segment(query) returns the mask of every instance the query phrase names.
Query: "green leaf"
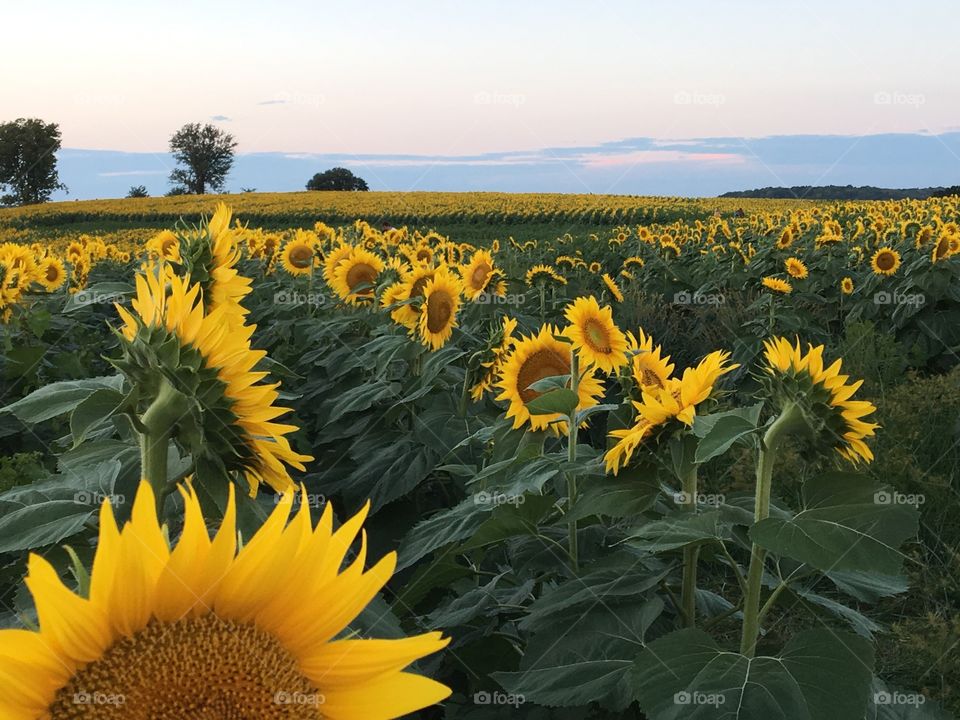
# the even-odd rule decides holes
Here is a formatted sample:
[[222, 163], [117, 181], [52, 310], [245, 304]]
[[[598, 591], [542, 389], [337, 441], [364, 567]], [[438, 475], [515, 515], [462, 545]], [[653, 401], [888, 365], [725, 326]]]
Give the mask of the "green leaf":
[[577, 520], [592, 516], [604, 516], [612, 518], [635, 518], [647, 510], [653, 505], [660, 493], [660, 488], [654, 475], [646, 475], [644, 467], [628, 468], [615, 477], [602, 476], [593, 480], [589, 477], [571, 511], [566, 517], [567, 521]]
[[71, 411], [96, 391], [102, 389], [120, 391], [124, 382], [121, 375], [73, 381], [65, 381], [53, 383], [40, 388], [18, 401], [1, 409], [0, 412], [10, 412], [23, 422], [36, 423], [44, 421]]
[[579, 401], [578, 394], [568, 388], [559, 388], [540, 395], [526, 403], [527, 410], [534, 415], [544, 415], [555, 414], [570, 415], [576, 407]]
[[690, 718], [701, 720], [848, 720], [864, 717], [872, 678], [873, 652], [871, 644], [858, 636], [826, 629], [808, 630], [794, 635], [778, 655], [751, 658], [719, 647], [707, 633], [696, 629], [684, 629], [661, 637], [649, 644], [635, 665], [638, 704], [651, 720], [676, 720]]
[[397, 566], [398, 570], [408, 567], [436, 549], [469, 538], [477, 531], [493, 510], [492, 505], [478, 504], [471, 496], [454, 507], [440, 512], [414, 526], [403, 540], [399, 549]]
[[109, 389], [98, 389], [78, 404], [71, 414], [70, 419], [71, 432], [74, 440], [73, 447], [80, 445], [90, 431], [107, 420], [119, 409], [124, 405], [127, 396], [117, 390]]
[[916, 506], [884, 502], [881, 488], [871, 479], [848, 473], [836, 472], [808, 480], [803, 489], [805, 509], [791, 518], [767, 518], [750, 528], [750, 539], [768, 550], [797, 560], [825, 572], [832, 571], [859, 570], [897, 576], [902, 565], [903, 556], [898, 549], [903, 542], [917, 533], [918, 514]]
[[665, 519], [648, 523], [634, 528], [627, 542], [633, 547], [653, 553], [662, 552], [708, 541], [729, 539], [731, 535], [731, 525], [719, 508], [703, 512], [695, 512], [678, 511]]
[[694, 463], [701, 464], [724, 453], [735, 443], [756, 433], [762, 402], [750, 408], [696, 417], [692, 433], [700, 439], [695, 452]]
[[27, 550], [49, 545], [60, 541], [78, 532], [93, 515], [96, 509], [88, 504], [71, 500], [50, 500], [25, 506], [11, 512], [5, 512], [0, 519], [0, 552], [11, 552]]
[[546, 393], [556, 389], [564, 389], [569, 387], [571, 377], [568, 373], [564, 375], [549, 376], [540, 379], [529, 385], [527, 389], [532, 390], [538, 393]]
[[127, 296], [133, 294], [135, 289], [131, 284], [118, 282], [104, 282], [91, 285], [69, 296], [63, 308], [63, 314], [69, 314], [84, 308], [100, 306], [109, 309], [116, 303], [123, 303]]
[[591, 416], [597, 413], [602, 412], [615, 411], [621, 406], [612, 404], [598, 404], [577, 412], [577, 422], [578, 424], [583, 422]]

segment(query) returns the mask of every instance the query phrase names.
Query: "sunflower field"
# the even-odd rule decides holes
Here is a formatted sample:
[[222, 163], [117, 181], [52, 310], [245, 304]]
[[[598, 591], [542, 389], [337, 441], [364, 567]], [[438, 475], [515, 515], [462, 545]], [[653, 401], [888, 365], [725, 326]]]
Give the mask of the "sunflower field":
[[957, 199], [847, 203], [451, 193], [255, 193], [250, 195], [61, 203], [0, 212], [0, 619], [0, 718], [431, 718], [844, 720], [954, 717], [960, 710], [960, 237]]

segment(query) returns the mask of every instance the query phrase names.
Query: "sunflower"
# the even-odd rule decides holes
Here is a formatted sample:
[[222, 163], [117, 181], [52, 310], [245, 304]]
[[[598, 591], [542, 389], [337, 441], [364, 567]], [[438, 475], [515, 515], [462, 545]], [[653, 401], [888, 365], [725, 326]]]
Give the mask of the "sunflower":
[[785, 249], [791, 246], [794, 240], [793, 230], [789, 227], [784, 228], [777, 241], [776, 246], [779, 249]]
[[402, 282], [397, 282], [392, 284], [385, 289], [381, 298], [381, 308], [390, 310], [391, 319], [398, 324], [410, 330], [415, 330], [419, 316], [416, 310], [407, 305], [399, 306], [391, 309], [392, 306], [407, 299], [408, 286]]
[[804, 279], [808, 277], [809, 273], [807, 266], [798, 258], [787, 258], [784, 262], [786, 271], [792, 278], [799, 279]]
[[340, 299], [351, 304], [359, 304], [372, 298], [376, 281], [384, 268], [384, 264], [380, 257], [363, 248], [356, 247], [337, 265], [330, 286], [337, 294]]
[[854, 284], [852, 278], [848, 277], [844, 277], [841, 281], [840, 286], [841, 290], [844, 295], [849, 295], [853, 293], [854, 289]]
[[156, 256], [157, 258], [174, 262], [179, 262], [180, 258], [180, 239], [171, 230], [163, 230], [146, 243], [146, 250]]
[[503, 361], [513, 346], [514, 340], [513, 334], [517, 326], [517, 320], [505, 316], [498, 335], [492, 339], [489, 350], [490, 358], [480, 362], [480, 366], [483, 370], [480, 379], [470, 388], [471, 396], [475, 402], [482, 398], [484, 392], [491, 390], [500, 373], [500, 369]]
[[641, 328], [638, 341], [630, 332], [628, 336], [628, 345], [633, 354], [631, 360], [631, 371], [633, 379], [640, 392], [650, 392], [664, 388], [672, 375], [675, 366], [670, 361], [670, 356], [662, 356], [662, 349], [659, 345], [654, 348], [652, 336], [646, 335]]
[[492, 256], [488, 251], [480, 249], [474, 252], [469, 263], [462, 270], [464, 289], [464, 293], [468, 299], [474, 300], [483, 294], [490, 282], [494, 269], [494, 261]]
[[630, 256], [624, 260], [622, 267], [624, 270], [639, 269], [643, 268], [646, 262], [641, 258], [637, 256]]
[[624, 296], [621, 290], [613, 278], [608, 273], [602, 273], [601, 278], [606, 288], [617, 302], [623, 302]]
[[285, 271], [294, 276], [310, 275], [313, 271], [315, 256], [315, 247], [308, 237], [298, 231], [294, 238], [285, 244], [281, 253], [281, 264]]
[[785, 338], [780, 337], [764, 341], [768, 390], [783, 403], [802, 403], [805, 413], [815, 416], [818, 439], [835, 449], [844, 458], [855, 464], [873, 459], [873, 454], [863, 439], [873, 436], [879, 425], [863, 421], [864, 417], [875, 412], [876, 408], [869, 402], [851, 400], [863, 380], [848, 384], [849, 376], [840, 374], [842, 363], [839, 359], [828, 367], [824, 367], [823, 355], [824, 347], [810, 345], [806, 354], [802, 353], [798, 340], [794, 346]]
[[399, 639], [363, 639], [344, 632], [392, 575], [397, 557], [391, 552], [366, 571], [366, 539], [355, 559], [340, 570], [365, 518], [367, 507], [334, 531], [330, 505], [314, 527], [305, 494], [291, 521], [292, 495], [286, 495], [256, 533], [240, 547], [237, 538], [235, 499], [231, 491], [219, 530], [210, 538], [196, 493], [189, 487], [179, 489], [184, 503], [184, 527], [175, 545], [157, 519], [154, 493], [145, 481], [137, 492], [130, 521], [119, 528], [109, 501], [101, 506], [98, 541], [87, 593], [76, 594], [63, 584], [52, 564], [37, 554], [30, 555], [26, 584], [36, 603], [39, 630], [0, 630], [5, 665], [0, 684], [5, 719], [147, 717], [159, 720], [204, 717], [313, 718], [387, 720], [430, 706], [449, 696], [449, 689], [433, 680], [404, 670], [411, 662], [441, 650], [448, 642], [438, 631]]
[[567, 285], [567, 280], [555, 270], [551, 265], [539, 264], [530, 268], [525, 275], [525, 283], [529, 286], [539, 283], [545, 284], [549, 281], [559, 285]]
[[458, 324], [456, 316], [460, 306], [460, 296], [463, 288], [460, 280], [445, 266], [441, 266], [427, 283], [423, 293], [424, 299], [420, 311], [418, 326], [421, 342], [433, 350], [439, 350], [451, 337], [453, 328]]
[[[556, 338], [557, 329], [549, 325], [544, 325], [536, 336], [523, 336], [514, 342], [513, 349], [503, 362], [496, 387], [502, 391], [496, 400], [509, 402], [506, 418], [513, 418], [513, 428], [519, 428], [528, 423], [533, 430], [552, 428], [558, 432], [565, 432], [566, 427], [561, 414], [530, 414], [526, 404], [540, 395], [531, 385], [544, 378], [570, 374], [571, 368], [570, 345]], [[602, 393], [602, 387], [589, 369], [581, 379], [578, 386], [578, 411], [593, 406]]]
[[62, 286], [66, 279], [66, 270], [63, 262], [59, 259], [52, 256], [48, 256], [39, 262], [37, 278], [38, 282], [49, 292], [53, 292]]
[[952, 243], [953, 237], [946, 234], [941, 234], [938, 240], [934, 245], [931, 255], [931, 261], [934, 263], [938, 262], [949, 257], [953, 254]]
[[716, 351], [706, 356], [695, 368], [686, 368], [681, 378], [669, 377], [661, 388], [654, 386], [644, 391], [640, 402], [632, 402], [638, 414], [632, 427], [611, 431], [610, 436], [618, 440], [604, 456], [606, 470], [615, 475], [629, 462], [639, 445], [658, 428], [675, 419], [688, 427], [693, 425], [697, 406], [708, 399], [713, 393], [715, 384], [721, 376], [740, 366], [729, 363], [730, 354], [723, 351]]
[[298, 428], [273, 421], [290, 410], [276, 405], [278, 384], [261, 384], [266, 374], [252, 370], [267, 353], [252, 349], [250, 340], [256, 326], [243, 324], [231, 327], [226, 321], [227, 308], [223, 305], [207, 313], [200, 297], [200, 286], [161, 270], [138, 275], [131, 311], [116, 305], [123, 324], [119, 331], [124, 341], [124, 355], [113, 363], [141, 387], [156, 386], [158, 371], [174, 390], [192, 399], [174, 426], [182, 442], [190, 448], [198, 463], [212, 463], [215, 469], [240, 472], [247, 478], [252, 496], [261, 481], [280, 491], [293, 486], [285, 464], [303, 470], [303, 463], [314, 458], [294, 452], [286, 436]]
[[594, 261], [589, 264], [588, 268], [590, 273], [596, 274], [601, 272], [603, 266], [598, 262]]
[[789, 282], [770, 276], [765, 276], [761, 281], [763, 286], [775, 292], [783, 294], [790, 294], [793, 289]]
[[608, 305], [601, 308], [594, 296], [577, 298], [567, 306], [564, 312], [565, 317], [570, 324], [563, 332], [571, 341], [586, 366], [593, 366], [609, 374], [613, 373], [627, 362], [626, 352], [628, 345], [626, 336], [616, 325], [612, 317], [612, 310]]
[[889, 276], [895, 274], [901, 263], [900, 253], [888, 247], [884, 247], [877, 250], [871, 258], [871, 266], [874, 273], [878, 275]]

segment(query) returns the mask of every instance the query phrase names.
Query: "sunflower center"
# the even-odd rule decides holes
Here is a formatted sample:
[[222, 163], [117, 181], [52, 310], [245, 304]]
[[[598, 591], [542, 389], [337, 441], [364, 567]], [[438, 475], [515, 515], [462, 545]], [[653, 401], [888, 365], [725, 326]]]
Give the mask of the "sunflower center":
[[416, 256], [417, 260], [423, 262], [428, 262], [432, 260], [432, 252], [426, 249], [422, 249], [417, 251]]
[[609, 353], [611, 350], [610, 339], [606, 329], [597, 319], [590, 318], [583, 324], [583, 335], [586, 342], [593, 351], [601, 353]]
[[[346, 275], [346, 282], [352, 292], [357, 285], [365, 284], [372, 285], [377, 276], [377, 270], [370, 265], [362, 262], [353, 265], [348, 271]], [[368, 288], [357, 291], [357, 294], [371, 294], [372, 288]]]
[[312, 264], [313, 258], [313, 253], [312, 249], [306, 246], [300, 245], [291, 249], [289, 256], [289, 260], [290, 264], [299, 269], [306, 269]]
[[893, 253], [880, 253], [876, 258], [877, 266], [882, 270], [889, 270], [893, 268], [895, 263]]
[[482, 288], [492, 268], [488, 263], [482, 261], [473, 271], [471, 277], [473, 285], [478, 288]]
[[659, 375], [650, 368], [645, 367], [641, 369], [641, 384], [643, 388], [655, 387], [660, 388], [665, 387]]
[[172, 256], [174, 248], [178, 243], [178, 240], [174, 237], [172, 238], [168, 237], [163, 240], [161, 247], [161, 252], [163, 256], [168, 258]]
[[416, 280], [411, 287], [410, 294], [410, 298], [422, 296], [425, 286], [432, 278], [432, 276], [425, 276]]
[[55, 265], [52, 264], [47, 267], [45, 275], [47, 282], [55, 282], [60, 278], [59, 268]]
[[444, 290], [437, 290], [431, 293], [426, 305], [427, 317], [427, 327], [430, 332], [435, 333], [439, 333], [446, 328], [453, 313], [453, 300], [448, 292]]
[[569, 374], [570, 370], [569, 360], [566, 356], [548, 349], [542, 349], [532, 354], [525, 361], [519, 371], [517, 384], [520, 397], [526, 403], [538, 397], [540, 393], [530, 389], [530, 385], [544, 378], [549, 377]]
[[141, 631], [116, 643], [99, 659], [80, 669], [58, 693], [49, 710], [50, 720], [122, 718], [126, 720], [200, 720], [313, 719], [322, 718], [323, 697], [300, 672], [296, 661], [274, 638], [251, 625], [223, 620], [212, 614], [166, 623], [154, 621]]

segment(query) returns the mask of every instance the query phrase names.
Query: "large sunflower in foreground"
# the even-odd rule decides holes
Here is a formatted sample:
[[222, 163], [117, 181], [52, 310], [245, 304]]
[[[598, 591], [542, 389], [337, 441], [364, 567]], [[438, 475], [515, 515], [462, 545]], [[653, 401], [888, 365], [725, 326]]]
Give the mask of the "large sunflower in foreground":
[[457, 325], [457, 313], [460, 307], [460, 296], [463, 289], [459, 279], [445, 266], [440, 266], [426, 284], [423, 291], [424, 299], [420, 309], [418, 324], [419, 335], [422, 343], [434, 350], [440, 349], [451, 337], [453, 328]]
[[627, 363], [626, 351], [628, 346], [627, 338], [614, 322], [611, 308], [607, 306], [601, 308], [596, 299], [591, 296], [576, 298], [565, 310], [565, 317], [570, 324], [564, 331], [564, 335], [568, 337], [579, 353], [585, 366], [592, 365], [609, 374]]
[[190, 448], [196, 459], [210, 462], [228, 471], [241, 472], [248, 480], [252, 495], [261, 481], [278, 490], [287, 490], [293, 485], [285, 464], [303, 470], [303, 463], [313, 458], [296, 453], [285, 436], [298, 428], [273, 421], [290, 410], [276, 405], [278, 384], [262, 384], [267, 374], [253, 369], [267, 353], [251, 348], [250, 341], [255, 325], [231, 326], [226, 320], [227, 308], [221, 305], [210, 312], [204, 310], [199, 286], [176, 276], [166, 278], [162, 270], [138, 275], [131, 312], [118, 305], [117, 309], [123, 322], [124, 354], [115, 364], [142, 387], [149, 387], [161, 374], [174, 389], [189, 399], [177, 426], [182, 429], [179, 440]]
[[[528, 423], [533, 430], [542, 430], [552, 427], [559, 432], [564, 432], [566, 425], [562, 420], [562, 414], [530, 414], [526, 404], [539, 396], [539, 392], [528, 387], [543, 378], [571, 374], [571, 345], [557, 339], [558, 330], [550, 325], [544, 325], [536, 336], [524, 337], [514, 341], [513, 350], [503, 361], [499, 380], [495, 386], [503, 392], [495, 399], [509, 402], [506, 418], [513, 418], [513, 428], [519, 428]], [[602, 392], [602, 386], [589, 369], [580, 380], [578, 388], [579, 402], [576, 409], [582, 410], [595, 405]]]
[[334, 271], [331, 287], [341, 299], [351, 304], [359, 304], [373, 298], [374, 286], [385, 266], [383, 260], [375, 254], [365, 249], [357, 247], [339, 263]]
[[604, 456], [606, 471], [617, 474], [630, 460], [640, 444], [658, 428], [675, 419], [687, 426], [692, 426], [698, 405], [710, 397], [719, 378], [739, 366], [729, 363], [730, 353], [723, 351], [715, 351], [707, 356], [695, 367], [685, 369], [681, 378], [669, 377], [662, 387], [650, 386], [650, 390], [644, 390], [641, 402], [632, 402], [637, 413], [633, 427], [614, 430], [609, 434], [618, 441]]
[[467, 298], [473, 300], [483, 294], [490, 282], [495, 270], [493, 257], [489, 251], [480, 249], [474, 252], [469, 263], [462, 270], [464, 289], [464, 293]]
[[862, 384], [862, 380], [848, 384], [849, 376], [840, 374], [842, 361], [838, 359], [828, 367], [824, 367], [823, 355], [824, 347], [810, 345], [806, 353], [802, 352], [798, 340], [794, 346], [785, 338], [781, 337], [765, 341], [766, 383], [770, 391], [782, 404], [788, 402], [802, 405], [805, 416], [812, 420], [811, 426], [819, 440], [832, 447], [844, 458], [855, 464], [862, 460], [870, 462], [874, 455], [863, 439], [874, 436], [879, 425], [862, 419], [876, 411], [875, 406], [869, 402], [850, 399]]
[[327, 718], [333, 720], [389, 720], [434, 704], [451, 694], [447, 687], [404, 669], [412, 662], [442, 649], [449, 642], [438, 632], [397, 639], [360, 639], [345, 630], [390, 578], [397, 560], [392, 552], [366, 571], [366, 541], [341, 573], [341, 568], [366, 516], [366, 509], [334, 530], [330, 505], [314, 527], [305, 498], [288, 525], [293, 494], [286, 495], [259, 530], [240, 547], [237, 541], [235, 498], [231, 492], [222, 524], [211, 540], [195, 492], [182, 488], [185, 518], [179, 541], [172, 547], [156, 516], [154, 493], [145, 481], [138, 490], [130, 521], [119, 529], [108, 501], [100, 510], [99, 540], [86, 596], [75, 594], [63, 584], [53, 567], [40, 556], [31, 554], [26, 581], [37, 608], [39, 630], [0, 630], [0, 715], [7, 720], [114, 718], [177, 720], [196, 718]]

